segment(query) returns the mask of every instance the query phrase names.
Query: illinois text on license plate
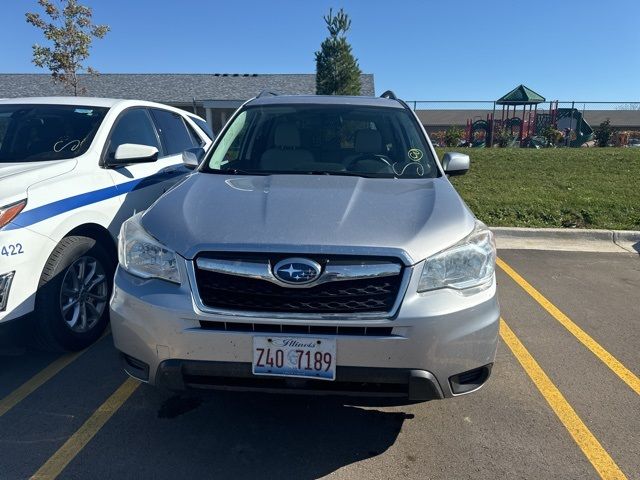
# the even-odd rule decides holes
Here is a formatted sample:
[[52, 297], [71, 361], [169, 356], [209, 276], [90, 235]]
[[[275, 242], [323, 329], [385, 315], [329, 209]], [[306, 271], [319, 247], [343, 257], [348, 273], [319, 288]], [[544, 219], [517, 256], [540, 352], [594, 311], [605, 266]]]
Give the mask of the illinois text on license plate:
[[253, 355], [252, 370], [255, 375], [270, 375], [290, 377], [297, 377], [330, 380], [335, 380], [336, 364], [336, 339], [326, 338], [301, 337], [253, 336]]

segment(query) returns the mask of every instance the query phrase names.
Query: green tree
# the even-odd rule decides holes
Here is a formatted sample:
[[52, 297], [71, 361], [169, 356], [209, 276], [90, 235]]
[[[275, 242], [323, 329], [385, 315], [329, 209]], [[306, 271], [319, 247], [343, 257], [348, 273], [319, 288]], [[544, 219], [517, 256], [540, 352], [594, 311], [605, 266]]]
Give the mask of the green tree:
[[83, 71], [93, 75], [98, 73], [90, 67], [85, 67], [84, 62], [89, 56], [89, 52], [94, 38], [101, 39], [108, 33], [109, 29], [108, 25], [95, 25], [92, 20], [92, 12], [91, 8], [79, 4], [77, 0], [61, 0], [61, 5], [52, 0], [38, 0], [38, 4], [44, 9], [44, 13], [48, 18], [46, 22], [38, 13], [26, 12], [26, 21], [42, 31], [46, 40], [50, 42], [50, 46], [33, 45], [33, 63], [40, 68], [46, 68], [51, 72], [53, 80], [60, 83], [75, 95], [83, 93], [85, 89], [80, 86], [79, 75]]
[[615, 133], [615, 129], [610, 125], [610, 121], [611, 120], [607, 119], [594, 129], [594, 133], [598, 146], [602, 147], [606, 147], [609, 143], [613, 134]]
[[352, 48], [346, 39], [346, 34], [351, 25], [351, 21], [346, 13], [342, 9], [334, 16], [331, 8], [329, 14], [324, 17], [330, 35], [322, 43], [319, 51], [315, 52], [316, 64], [316, 93], [323, 95], [359, 95], [361, 90], [360, 76], [361, 72], [357, 60], [352, 53]]

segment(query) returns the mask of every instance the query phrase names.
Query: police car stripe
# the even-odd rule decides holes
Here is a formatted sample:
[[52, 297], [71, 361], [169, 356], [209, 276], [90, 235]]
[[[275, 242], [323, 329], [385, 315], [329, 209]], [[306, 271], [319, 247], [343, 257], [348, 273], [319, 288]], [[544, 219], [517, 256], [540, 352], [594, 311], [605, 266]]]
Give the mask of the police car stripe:
[[102, 201], [157, 184], [176, 176], [182, 175], [186, 172], [180, 168], [177, 171], [153, 175], [142, 179], [138, 179], [116, 185], [66, 198], [29, 210], [21, 212], [12, 222], [5, 226], [3, 230], [13, 230], [29, 226], [47, 219], [78, 208]]

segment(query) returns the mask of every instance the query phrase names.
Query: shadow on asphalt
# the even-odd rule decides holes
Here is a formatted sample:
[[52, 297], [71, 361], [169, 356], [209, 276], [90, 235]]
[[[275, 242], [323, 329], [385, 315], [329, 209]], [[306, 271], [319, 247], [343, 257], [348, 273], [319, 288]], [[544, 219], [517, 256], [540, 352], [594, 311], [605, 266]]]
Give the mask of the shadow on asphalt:
[[0, 324], [0, 356], [5, 355], [15, 355], [15, 352], [22, 350], [25, 351], [28, 344], [31, 323], [29, 318], [25, 317], [24, 319], [21, 319], [2, 324]]
[[[206, 478], [281, 478], [314, 479], [331, 473], [343, 467], [381, 454], [394, 445], [405, 421], [414, 417], [398, 408], [382, 410], [354, 406], [331, 397], [316, 397], [227, 392], [192, 393], [179, 395], [142, 384], [133, 395], [67, 467], [61, 478]], [[34, 351], [26, 346], [24, 328], [0, 337], [0, 399], [55, 359], [59, 355]], [[74, 364], [77, 368], [88, 360], [83, 356]], [[66, 369], [56, 376], [58, 382], [67, 375]], [[36, 424], [46, 421], [37, 417], [29, 420]], [[89, 390], [95, 389], [96, 385], [84, 385]], [[65, 398], [65, 391], [59, 391], [60, 398]], [[82, 416], [91, 412], [76, 412]]]
[[0, 325], [0, 399], [4, 398], [9, 393], [41, 370], [58, 357], [59, 354], [34, 350], [28, 346], [29, 330], [26, 320], [14, 322], [4, 325]]
[[[142, 476], [155, 479], [166, 478], [282, 478], [313, 479], [326, 475], [347, 465], [381, 454], [394, 444], [405, 420], [414, 417], [403, 412], [386, 412], [346, 405], [333, 399], [296, 396], [215, 392], [207, 395], [175, 395], [143, 385], [81, 455], [81, 461], [73, 463], [65, 472], [71, 479], [76, 474], [90, 475], [99, 472], [109, 478], [118, 478]], [[107, 458], [118, 460], [105, 464]]]

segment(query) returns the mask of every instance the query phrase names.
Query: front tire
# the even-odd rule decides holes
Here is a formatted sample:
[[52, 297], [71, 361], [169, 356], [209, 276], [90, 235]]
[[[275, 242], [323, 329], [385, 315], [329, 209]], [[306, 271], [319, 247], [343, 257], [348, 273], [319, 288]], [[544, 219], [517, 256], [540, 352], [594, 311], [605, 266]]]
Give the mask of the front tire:
[[48, 259], [41, 276], [38, 289], [34, 314], [35, 332], [34, 339], [37, 347], [54, 351], [76, 351], [86, 348], [99, 338], [109, 321], [109, 299], [111, 294], [115, 262], [104, 248], [94, 239], [82, 236], [67, 236], [58, 244]]

